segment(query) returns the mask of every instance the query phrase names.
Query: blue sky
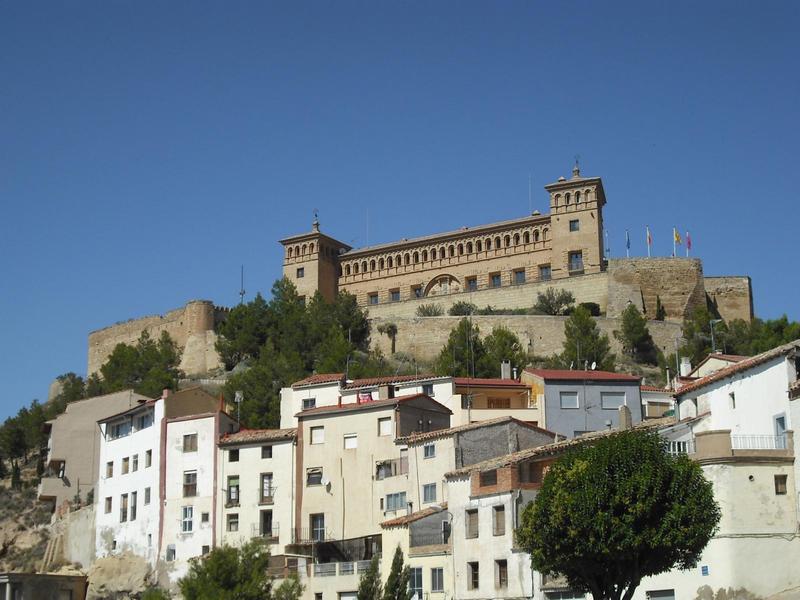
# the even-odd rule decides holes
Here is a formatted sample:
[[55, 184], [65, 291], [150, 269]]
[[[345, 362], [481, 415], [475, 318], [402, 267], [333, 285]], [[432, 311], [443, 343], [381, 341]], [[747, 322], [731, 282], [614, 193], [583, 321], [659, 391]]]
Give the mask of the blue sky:
[[542, 2], [329, 2], [287, 3], [117, 2], [3, 3], [0, 7], [0, 272], [2, 276], [0, 374], [4, 383], [0, 419], [35, 398], [45, 399], [50, 381], [64, 371], [86, 372], [87, 332], [123, 319], [164, 312], [197, 297], [232, 306], [237, 300], [240, 264], [245, 264], [247, 291], [267, 291], [280, 273], [280, 237], [307, 230], [317, 207], [324, 231], [355, 246], [374, 243], [525, 215], [528, 210], [528, 174], [532, 174], [534, 207], [545, 212], [548, 200], [542, 186], [569, 172], [578, 153], [584, 175], [603, 177], [608, 200], [606, 219], [613, 256], [624, 252], [624, 230], [630, 228], [634, 254], [644, 254], [644, 224], [653, 230], [656, 254], [670, 254], [672, 225], [692, 232], [694, 255], [703, 258], [706, 274], [749, 274], [753, 279], [756, 312], [759, 316], [800, 318], [794, 247], [797, 193], [790, 181], [797, 166], [800, 4], [793, 2], [548, 3]]

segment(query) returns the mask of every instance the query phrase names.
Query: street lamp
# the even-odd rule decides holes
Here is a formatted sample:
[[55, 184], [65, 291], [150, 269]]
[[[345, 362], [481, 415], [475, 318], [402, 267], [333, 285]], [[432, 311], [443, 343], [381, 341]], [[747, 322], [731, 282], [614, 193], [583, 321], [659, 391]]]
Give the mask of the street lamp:
[[713, 319], [709, 321], [710, 325], [711, 336], [712, 346], [712, 353], [716, 353], [716, 347], [714, 331], [714, 325], [724, 321], [721, 319]]

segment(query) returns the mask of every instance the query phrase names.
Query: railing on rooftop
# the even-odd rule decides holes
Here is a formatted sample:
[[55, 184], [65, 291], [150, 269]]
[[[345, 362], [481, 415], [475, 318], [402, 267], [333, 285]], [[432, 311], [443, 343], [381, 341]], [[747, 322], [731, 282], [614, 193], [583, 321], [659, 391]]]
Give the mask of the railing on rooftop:
[[413, 531], [410, 533], [409, 546], [412, 548], [424, 546], [439, 545], [445, 545], [449, 543], [450, 535], [449, 529], [442, 531], [432, 531], [417, 532]]
[[754, 450], [758, 449], [783, 450], [787, 448], [786, 435], [740, 435], [731, 435], [731, 439], [732, 449], [737, 450]]

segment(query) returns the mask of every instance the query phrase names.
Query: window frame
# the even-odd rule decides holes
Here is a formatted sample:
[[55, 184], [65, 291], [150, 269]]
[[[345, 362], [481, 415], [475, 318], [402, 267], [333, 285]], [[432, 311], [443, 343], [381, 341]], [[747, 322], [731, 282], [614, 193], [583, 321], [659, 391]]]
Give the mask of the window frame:
[[514, 285], [522, 285], [526, 283], [526, 272], [524, 268], [520, 269], [513, 270], [513, 277]]
[[228, 475], [226, 482], [226, 506], [239, 506], [240, 503], [241, 481], [240, 475]]
[[423, 459], [430, 459], [436, 457], [436, 443], [427, 443], [423, 445]]
[[233, 448], [228, 450], [228, 462], [239, 462], [239, 449], [237, 448]]
[[[469, 509], [465, 509], [465, 539], [475, 539], [479, 538], [479, 526], [480, 528], [479, 512], [477, 508], [473, 508]], [[471, 526], [474, 520], [474, 530]]]
[[183, 436], [182, 453], [190, 453], [197, 452], [197, 447], [198, 437], [197, 432], [184, 433]]
[[193, 507], [191, 504], [186, 506], [182, 506], [181, 517], [181, 533], [187, 534], [188, 533], [193, 533]]
[[492, 507], [492, 522], [493, 536], [504, 536], [506, 532], [505, 504], [500, 504]]
[[568, 226], [569, 228], [569, 232], [576, 232], [580, 231], [580, 219], [571, 219]]
[[437, 593], [444, 592], [444, 571], [443, 567], [431, 567], [431, 593]]
[[[576, 410], [580, 409], [580, 396], [578, 391], [562, 390], [559, 393], [559, 403], [560, 409], [565, 410]], [[568, 405], [570, 406], [565, 405], [564, 398], [568, 395], [574, 395], [575, 401], [575, 406]]]
[[[601, 410], [618, 410], [622, 406], [627, 406], [627, 399], [626, 392], [610, 391], [600, 391], [601, 401]], [[612, 397], [617, 397], [621, 396], [622, 398], [621, 404], [615, 405], [608, 405], [605, 398]]]
[[775, 474], [774, 479], [775, 495], [788, 495], [788, 474]]
[[311, 426], [309, 429], [309, 445], [323, 445], [325, 442], [325, 426]]
[[273, 445], [261, 445], [261, 459], [273, 459]]
[[499, 272], [489, 273], [489, 287], [493, 289], [502, 287], [502, 274]]
[[[433, 483], [423, 484], [422, 504], [428, 504], [437, 502], [437, 486], [435, 482]], [[429, 493], [432, 489], [432, 495]]]
[[[306, 486], [309, 487], [317, 486], [321, 486], [324, 476], [322, 467], [308, 467], [306, 470]], [[317, 473], [319, 477], [317, 482], [316, 478]], [[312, 476], [314, 477], [314, 481], [312, 481]]]
[[[356, 450], [358, 447], [358, 437], [357, 433], [349, 433], [343, 435], [343, 450]], [[347, 444], [350, 443], [350, 445]]]
[[468, 590], [477, 590], [480, 588], [479, 561], [467, 561], [468, 578], [467, 585]]
[[[182, 490], [184, 498], [193, 497], [197, 497], [197, 485], [198, 481], [197, 476], [197, 469], [187, 470], [183, 472], [183, 481]], [[191, 480], [193, 475], [193, 482]], [[187, 493], [191, 491], [194, 493]]]
[[[392, 435], [392, 421], [391, 417], [380, 417], [377, 419], [378, 423], [378, 437], [388, 437]], [[383, 426], [387, 426], [387, 430], [384, 432]]]

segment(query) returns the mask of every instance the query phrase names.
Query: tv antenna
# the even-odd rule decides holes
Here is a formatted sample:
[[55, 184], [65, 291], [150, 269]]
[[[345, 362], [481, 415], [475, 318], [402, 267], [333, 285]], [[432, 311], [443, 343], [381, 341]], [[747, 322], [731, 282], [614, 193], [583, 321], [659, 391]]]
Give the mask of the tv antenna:
[[241, 268], [240, 277], [240, 290], [238, 294], [239, 294], [240, 298], [240, 305], [243, 304], [244, 297], [246, 292], [244, 288], [244, 268], [242, 264]]

